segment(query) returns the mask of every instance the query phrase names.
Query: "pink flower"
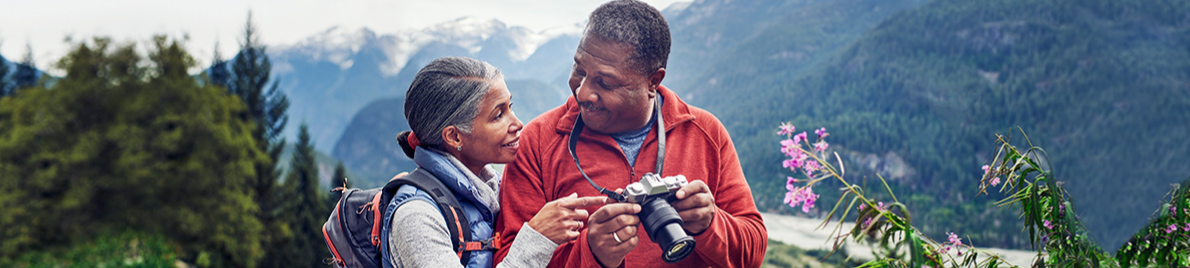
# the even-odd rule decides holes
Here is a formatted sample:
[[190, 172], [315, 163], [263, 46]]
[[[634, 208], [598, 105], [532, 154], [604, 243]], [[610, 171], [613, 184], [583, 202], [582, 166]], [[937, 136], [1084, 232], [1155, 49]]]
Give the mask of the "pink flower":
[[995, 178], [991, 179], [990, 184], [993, 186], [997, 186], [1000, 182], [1000, 178], [998, 177], [993, 177]]
[[829, 144], [824, 141], [820, 141], [818, 142], [813, 144], [814, 146], [814, 150], [820, 152], [820, 153], [825, 151], [828, 148]]
[[1183, 230], [1185, 231], [1190, 232], [1190, 223], [1186, 223], [1186, 224]]
[[877, 205], [878, 205], [878, 208], [876, 209], [883, 210], [886, 208], [883, 202], [881, 201], [879, 201]]
[[948, 237], [949, 243], [953, 244], [956, 248], [961, 246], [962, 244], [961, 239], [957, 235], [952, 232], [948, 232]]
[[1050, 221], [1047, 220], [1043, 220], [1043, 225], [1048, 229], [1053, 229], [1054, 226], [1053, 225]]
[[802, 211], [808, 213], [810, 209], [814, 207], [814, 204], [819, 195], [813, 193], [812, 187], [803, 187], [802, 188], [790, 191], [786, 193], [785, 203], [794, 208], [800, 205], [802, 206]]
[[869, 217], [862, 223], [861, 228], [866, 228], [871, 225], [871, 220], [872, 222], [873, 217]]
[[1177, 228], [1175, 224], [1170, 224], [1166, 230], [1165, 230], [1167, 234], [1170, 233], [1171, 233], [1177, 230]]
[[[858, 210], [862, 211], [863, 210], [867, 208], [866, 203], [862, 203], [858, 206]], [[1187, 225], [1190, 226], [1190, 224]]]
[[796, 169], [797, 168], [802, 164], [795, 159], [784, 159], [782, 163], [784, 168]]
[[788, 168], [796, 172], [797, 167], [798, 168], [802, 168], [806, 161], [804, 159], [804, 154], [803, 157], [796, 157], [789, 159], [784, 160], [783, 163], [783, 167]]
[[821, 167], [818, 163], [817, 161], [805, 161], [805, 163], [803, 163], [803, 168], [809, 176], [813, 176], [814, 172], [818, 171]]
[[985, 174], [989, 173], [990, 169], [990, 166], [988, 165], [984, 165], [983, 164], [982, 169], [985, 173]]
[[808, 141], [806, 137], [807, 136], [805, 132], [803, 132], [793, 136], [793, 142], [797, 144], [801, 144], [804, 141], [808, 142]]
[[825, 127], [823, 127], [821, 128], [815, 131], [815, 132], [818, 136], [820, 139], [825, 137], [829, 135], [830, 134], [825, 131]]
[[794, 184], [801, 182], [797, 179], [796, 178], [787, 176], [787, 184], [786, 186], [788, 190], [793, 190]]
[[801, 151], [798, 150], [799, 144], [791, 139], [786, 139], [781, 141], [781, 150], [782, 154], [793, 157], [794, 153]]
[[787, 122], [781, 124], [777, 133], [779, 135], [786, 135], [791, 134], [795, 131], [795, 127], [789, 123]]

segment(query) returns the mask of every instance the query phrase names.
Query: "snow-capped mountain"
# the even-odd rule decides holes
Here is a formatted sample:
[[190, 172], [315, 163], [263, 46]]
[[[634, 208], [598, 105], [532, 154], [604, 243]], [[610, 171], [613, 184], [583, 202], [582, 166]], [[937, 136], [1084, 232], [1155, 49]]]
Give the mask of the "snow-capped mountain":
[[[272, 46], [268, 49], [273, 65], [273, 75], [291, 100], [289, 114], [291, 122], [286, 128], [285, 137], [294, 137], [298, 126], [303, 122], [308, 123], [316, 147], [323, 151], [332, 151], [353, 115], [370, 102], [380, 99], [401, 96], [418, 70], [431, 60], [445, 56], [467, 56], [486, 61], [500, 68], [508, 79], [530, 79], [553, 85], [568, 73], [571, 56], [576, 46], [583, 24], [578, 23], [569, 27], [555, 28], [535, 32], [522, 26], [509, 26], [497, 20], [485, 20], [465, 17], [421, 29], [379, 34], [367, 28], [349, 29], [334, 27], [294, 44]], [[558, 91], [566, 91], [560, 84]]]

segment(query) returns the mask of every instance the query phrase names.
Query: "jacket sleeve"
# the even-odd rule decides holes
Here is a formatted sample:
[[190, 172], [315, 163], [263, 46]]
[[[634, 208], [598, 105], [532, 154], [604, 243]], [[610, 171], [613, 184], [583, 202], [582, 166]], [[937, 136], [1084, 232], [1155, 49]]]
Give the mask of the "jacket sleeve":
[[[541, 152], [547, 150], [541, 133], [532, 130], [522, 132], [521, 147], [514, 162], [505, 166], [500, 188], [501, 212], [497, 220], [495, 231], [500, 234], [503, 245], [510, 245], [515, 242], [521, 229], [548, 202], [556, 198], [543, 178], [542, 157]], [[586, 228], [582, 229], [578, 239], [559, 245], [549, 262], [549, 267], [599, 267], [586, 239]], [[510, 247], [503, 247], [497, 251], [495, 262], [502, 262], [510, 253]], [[538, 130], [544, 133], [552, 129]]]
[[716, 187], [712, 189], [717, 209], [711, 225], [706, 231], [694, 237], [697, 242], [696, 253], [713, 267], [759, 267], [762, 263], [767, 246], [767, 231], [756, 207], [749, 187], [742, 171], [737, 154], [729, 136], [721, 124], [715, 124], [716, 133], [719, 156], [719, 178], [712, 178], [718, 181]]

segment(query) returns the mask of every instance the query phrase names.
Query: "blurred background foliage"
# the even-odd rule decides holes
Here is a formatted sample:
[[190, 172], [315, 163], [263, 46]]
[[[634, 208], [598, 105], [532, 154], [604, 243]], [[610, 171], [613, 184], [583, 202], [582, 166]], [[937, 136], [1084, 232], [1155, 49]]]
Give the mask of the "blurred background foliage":
[[[54, 66], [67, 74], [60, 78], [46, 76], [33, 86], [15, 89], [9, 96], [0, 99], [0, 178], [0, 206], [5, 208], [0, 220], [0, 266], [48, 266], [95, 267], [111, 262], [117, 266], [158, 267], [178, 260], [204, 267], [292, 267], [321, 262], [325, 249], [319, 229], [330, 209], [324, 187], [318, 185], [316, 157], [305, 125], [290, 156], [288, 174], [281, 180], [276, 164], [285, 141], [271, 137], [264, 122], [274, 122], [274, 130], [285, 124], [277, 114], [284, 114], [283, 96], [269, 95], [262, 83], [233, 92], [220, 84], [236, 83], [236, 79], [257, 77], [256, 81], [268, 81], [267, 75], [245, 75], [245, 69], [260, 68], [259, 62], [232, 70], [226, 81], [213, 81], [206, 75], [192, 76], [195, 62], [178, 41], [159, 35], [145, 49], [132, 43], [116, 44], [103, 37], [72, 44], [73, 50]], [[120, 255], [129, 247], [147, 249], [147, 255]], [[257, 98], [256, 114], [245, 98]], [[265, 121], [269, 110], [281, 110]]]

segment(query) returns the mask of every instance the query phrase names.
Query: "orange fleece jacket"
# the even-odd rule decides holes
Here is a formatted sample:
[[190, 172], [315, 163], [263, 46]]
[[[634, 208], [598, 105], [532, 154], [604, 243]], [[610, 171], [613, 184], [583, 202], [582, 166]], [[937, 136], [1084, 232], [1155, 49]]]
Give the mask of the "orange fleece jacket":
[[[715, 199], [717, 210], [709, 229], [696, 236], [696, 252], [676, 263], [666, 263], [662, 260], [660, 247], [650, 240], [642, 226], [638, 235], [640, 244], [625, 257], [621, 267], [760, 267], [767, 245], [767, 231], [757, 210], [730, 137], [720, 121], [707, 111], [686, 104], [665, 86], [659, 86], [659, 95], [664, 98], [662, 109], [667, 134], [666, 157], [662, 176], [685, 175], [689, 181], [702, 180], [708, 185]], [[502, 236], [504, 246], [512, 243], [523, 223], [531, 219], [547, 202], [575, 193], [581, 196], [601, 196], [580, 174], [568, 150], [567, 141], [579, 111], [576, 100], [571, 96], [566, 103], [543, 114], [532, 121], [523, 129], [516, 161], [506, 166], [500, 188], [501, 213], [497, 220], [495, 231]], [[576, 149], [585, 172], [600, 186], [614, 190], [639, 180], [643, 174], [655, 171], [657, 152], [657, 132], [654, 128], [645, 139], [634, 166], [629, 164], [626, 156], [610, 136], [584, 129]], [[587, 228], [583, 227], [580, 238], [562, 245], [555, 251], [548, 267], [599, 267], [587, 240]], [[504, 247], [497, 252], [495, 263], [499, 263], [508, 253], [509, 247]], [[599, 206], [584, 208], [593, 214]]]

